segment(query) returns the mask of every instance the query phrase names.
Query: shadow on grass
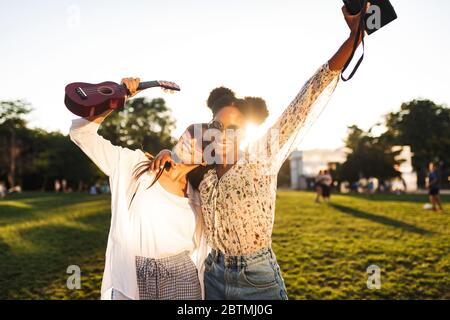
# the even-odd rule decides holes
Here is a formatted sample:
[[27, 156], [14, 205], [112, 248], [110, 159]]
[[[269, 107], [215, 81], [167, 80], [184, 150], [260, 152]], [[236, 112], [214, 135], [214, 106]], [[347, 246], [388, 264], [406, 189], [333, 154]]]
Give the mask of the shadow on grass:
[[[377, 201], [384, 202], [382, 201], [395, 202], [402, 202], [419, 203], [423, 204], [428, 202], [429, 198], [427, 194], [404, 194], [398, 195], [394, 194], [380, 193], [371, 195], [363, 194], [351, 193], [341, 194], [337, 193], [337, 195], [343, 195], [347, 197], [370, 201]], [[450, 196], [446, 195], [441, 195], [443, 202], [450, 202]]]
[[[55, 224], [37, 227], [20, 233], [21, 239], [33, 243], [39, 249], [25, 252], [16, 252], [4, 242], [0, 242], [0, 299], [9, 299], [13, 298], [32, 299], [47, 297], [51, 297], [48, 287], [57, 283], [57, 288], [62, 295], [69, 297], [75, 294], [65, 287], [67, 277], [66, 270], [69, 265], [79, 265], [83, 273], [84, 268], [93, 264], [98, 265], [98, 274], [102, 271], [103, 265], [97, 261], [104, 256], [109, 226], [109, 214], [101, 213], [95, 215], [74, 219], [74, 222], [85, 224], [90, 228], [86, 228]], [[94, 286], [100, 288], [100, 281]]]
[[422, 235], [430, 235], [434, 233], [432, 232], [401, 221], [390, 218], [359, 210], [345, 206], [337, 204], [331, 204], [332, 207], [341, 212], [345, 214], [351, 215], [355, 217], [364, 219], [368, 220], [385, 225], [405, 230], [406, 231]]
[[29, 221], [32, 217], [41, 213], [45, 213], [49, 210], [66, 206], [81, 203], [88, 203], [104, 199], [104, 196], [94, 196], [84, 193], [59, 194], [49, 193], [26, 193], [22, 194], [12, 195], [0, 202], [0, 227], [15, 223], [19, 223], [25, 221]]
[[27, 219], [36, 209], [31, 206], [17, 206], [11, 203], [3, 202], [4, 203], [0, 203], [0, 226], [6, 225], [13, 221], [15, 222], [22, 219]]
[[[0, 238], [0, 258], [2, 258], [4, 254], [5, 255], [10, 253], [10, 246], [6, 243], [4, 242], [2, 238]], [[0, 259], [1, 262], [4, 259]], [[0, 276], [2, 275], [0, 272]]]

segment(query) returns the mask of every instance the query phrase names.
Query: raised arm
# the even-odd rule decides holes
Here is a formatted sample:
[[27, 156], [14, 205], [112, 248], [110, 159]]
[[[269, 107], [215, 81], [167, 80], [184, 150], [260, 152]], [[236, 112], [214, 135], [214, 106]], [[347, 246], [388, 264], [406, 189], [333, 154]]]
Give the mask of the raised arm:
[[[104, 120], [113, 110], [108, 110], [98, 116], [85, 118], [81, 118], [73, 120], [70, 130], [70, 137], [73, 142], [78, 145], [83, 152], [108, 176], [112, 175], [117, 167], [121, 158], [128, 158], [133, 157], [137, 158], [141, 155], [139, 150], [135, 151], [129, 149], [114, 145], [109, 141], [105, 139], [97, 133], [100, 125]], [[139, 79], [133, 79], [123, 79], [122, 83], [126, 84], [132, 96], [137, 92], [136, 88], [139, 83]]]
[[[342, 9], [345, 19], [350, 30], [349, 36], [338, 50], [334, 55], [328, 62], [330, 69], [336, 71], [341, 71], [344, 67], [346, 63], [351, 56], [355, 42], [355, 39], [357, 36], [360, 19], [360, 14], [355, 15], [351, 16], [344, 5]], [[357, 44], [361, 43], [362, 36], [361, 34]], [[366, 11], [370, 7], [370, 3], [368, 1]]]
[[98, 166], [102, 172], [109, 176], [113, 174], [119, 161], [120, 147], [114, 145], [109, 141], [105, 139], [97, 133], [100, 124], [111, 111], [109, 109], [108, 111], [92, 120], [92, 121], [87, 118], [81, 118], [73, 120], [69, 135], [71, 140]]
[[272, 170], [271, 174], [276, 174], [283, 163], [291, 152], [298, 144], [304, 136], [311, 123], [327, 103], [339, 81], [340, 73], [346, 62], [351, 55], [355, 39], [359, 25], [359, 15], [351, 16], [343, 6], [342, 10], [346, 22], [350, 29], [350, 34], [338, 50], [328, 62], [319, 68], [315, 74], [308, 80], [294, 99], [276, 122], [260, 140], [249, 146], [249, 155], [258, 158], [253, 160], [260, 160], [264, 159], [268, 163]]

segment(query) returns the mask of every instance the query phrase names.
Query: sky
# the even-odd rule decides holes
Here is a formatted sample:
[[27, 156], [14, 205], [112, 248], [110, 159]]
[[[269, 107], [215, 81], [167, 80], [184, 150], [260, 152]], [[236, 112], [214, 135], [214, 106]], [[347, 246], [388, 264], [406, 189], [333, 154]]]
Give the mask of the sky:
[[[272, 124], [293, 99], [307, 79], [332, 56], [349, 34], [341, 12], [342, 0], [307, 1], [303, 0], [189, 0], [155, 1], [151, 0], [109, 1], [66, 0], [50, 1], [0, 1], [0, 100], [25, 99], [35, 108], [29, 119], [32, 126], [68, 133], [71, 119], [76, 118], [65, 107], [63, 102], [65, 85], [71, 82], [87, 82], [96, 83], [108, 80], [119, 82], [124, 77], [139, 77], [143, 80], [169, 80], [178, 83], [183, 91], [169, 96], [158, 89], [147, 90], [137, 95], [150, 98], [163, 97], [171, 108], [178, 125], [173, 135], [178, 137], [189, 124], [210, 121], [211, 114], [205, 103], [211, 89], [223, 85], [231, 88], [240, 96], [259, 96], [265, 98], [271, 114], [261, 130]], [[313, 125], [299, 147], [300, 149], [335, 148], [342, 146], [349, 126], [355, 124], [366, 130], [383, 120], [383, 114], [400, 109], [401, 103], [417, 98], [428, 98], [440, 104], [450, 104], [450, 0], [391, 0], [400, 19], [366, 39], [366, 53], [365, 60], [354, 78], [348, 82], [341, 82], [327, 107]]]

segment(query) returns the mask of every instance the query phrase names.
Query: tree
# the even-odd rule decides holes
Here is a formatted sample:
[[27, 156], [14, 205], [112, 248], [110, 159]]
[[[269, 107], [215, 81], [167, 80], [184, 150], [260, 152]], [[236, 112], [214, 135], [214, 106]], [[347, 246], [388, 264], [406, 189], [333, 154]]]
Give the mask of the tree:
[[149, 101], [145, 98], [137, 98], [126, 103], [122, 111], [115, 112], [108, 117], [102, 125], [99, 131], [103, 136], [114, 144], [133, 149], [143, 148], [144, 150], [154, 154], [165, 148], [172, 148], [174, 144], [174, 140], [171, 135], [172, 131], [175, 127], [175, 121], [172, 116], [170, 110], [166, 105], [164, 99], [160, 98]]
[[282, 165], [278, 174], [277, 181], [277, 185], [280, 187], [290, 187], [291, 183], [290, 161], [288, 158]]
[[[103, 174], [75, 144], [71, 142], [69, 137], [58, 132], [48, 132], [42, 129], [29, 129], [25, 117], [33, 110], [29, 104], [21, 100], [15, 101], [0, 101], [0, 178], [6, 178], [10, 187], [19, 184], [25, 189], [36, 189], [47, 190], [52, 188], [55, 179], [65, 179], [74, 189], [86, 183], [93, 183], [102, 178]], [[112, 113], [101, 127], [101, 133], [115, 144], [134, 149], [141, 148], [154, 153], [164, 148], [170, 148], [175, 144], [171, 134], [175, 124], [170, 112], [163, 99], [156, 99], [149, 101], [143, 98], [138, 98], [126, 104], [123, 111]]]
[[26, 130], [26, 121], [24, 117], [29, 114], [32, 110], [31, 106], [26, 102], [22, 100], [16, 100], [14, 101], [0, 101], [0, 155], [0, 175], [6, 174], [9, 186], [15, 186], [16, 180], [17, 160], [24, 148], [23, 142], [20, 138], [21, 134]]
[[440, 164], [442, 173], [446, 172], [450, 175], [450, 135], [450, 109], [444, 106], [436, 104], [429, 100], [413, 100], [402, 104], [400, 111], [391, 113], [386, 116], [386, 125], [388, 129], [386, 136], [391, 142], [400, 145], [409, 145], [414, 154], [413, 159], [413, 166], [418, 175], [418, 185], [424, 187], [428, 164], [433, 161]]
[[[30, 142], [31, 149], [29, 155], [31, 165], [26, 173], [26, 177], [29, 177], [27, 186], [34, 189], [39, 187], [42, 191], [52, 189], [54, 180], [57, 179], [66, 179], [69, 185], [75, 189], [86, 183], [93, 183], [103, 176], [101, 172], [83, 152], [66, 136], [58, 132], [47, 132], [41, 129], [29, 130], [32, 132], [33, 138]], [[37, 183], [41, 184], [38, 187]]]
[[362, 178], [366, 178], [375, 177], [383, 181], [400, 176], [399, 172], [395, 170], [396, 165], [400, 165], [400, 161], [396, 160], [401, 151], [393, 151], [391, 144], [387, 143], [387, 139], [383, 135], [379, 137], [373, 137], [369, 132], [365, 132], [356, 126], [351, 126], [346, 140], [346, 146], [350, 151], [345, 162], [340, 166], [338, 166], [336, 173], [339, 181], [348, 181], [352, 182], [357, 181]]

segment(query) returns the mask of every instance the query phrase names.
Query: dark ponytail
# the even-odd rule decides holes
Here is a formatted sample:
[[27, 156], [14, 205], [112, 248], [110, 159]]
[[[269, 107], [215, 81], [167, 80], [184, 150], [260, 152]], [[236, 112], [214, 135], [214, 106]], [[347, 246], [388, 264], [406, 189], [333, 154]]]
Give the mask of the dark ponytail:
[[[148, 171], [150, 167], [154, 160], [154, 156], [147, 152], [144, 152], [144, 154], [147, 158], [149, 160], [142, 161], [136, 165], [135, 169], [133, 171], [133, 177], [137, 180], [146, 172]], [[164, 169], [170, 167], [170, 163], [166, 163], [164, 168], [159, 170], [157, 174], [155, 176], [152, 182], [148, 188], [152, 187], [159, 179], [163, 173]]]

